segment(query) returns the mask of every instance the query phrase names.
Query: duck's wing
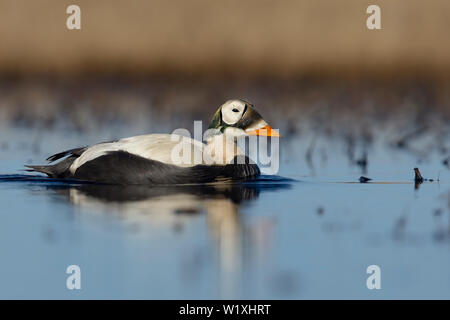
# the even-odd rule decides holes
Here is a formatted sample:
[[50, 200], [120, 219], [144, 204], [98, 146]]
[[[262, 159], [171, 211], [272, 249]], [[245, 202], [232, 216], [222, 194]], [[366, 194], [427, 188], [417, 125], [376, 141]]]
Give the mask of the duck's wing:
[[89, 147], [79, 147], [81, 148], [76, 148], [64, 151], [53, 155], [47, 158], [46, 160], [50, 162], [53, 162], [67, 156], [73, 156], [78, 157]]

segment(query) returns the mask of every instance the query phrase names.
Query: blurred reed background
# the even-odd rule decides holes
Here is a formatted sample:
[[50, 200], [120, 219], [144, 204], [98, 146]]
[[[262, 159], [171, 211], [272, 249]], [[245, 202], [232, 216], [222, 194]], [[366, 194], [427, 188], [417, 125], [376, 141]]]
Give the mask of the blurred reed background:
[[[399, 136], [416, 132], [414, 138], [429, 130], [436, 133], [440, 153], [449, 154], [445, 142], [449, 136], [450, 102], [450, 43], [447, 38], [450, 27], [450, 2], [445, 0], [379, 0], [367, 1], [355, 0], [275, 1], [269, 0], [221, 1], [199, 0], [146, 1], [136, 0], [0, 0], [0, 123], [26, 128], [36, 126], [46, 131], [56, 127], [77, 132], [97, 129], [101, 126], [128, 128], [122, 132], [112, 129], [112, 135], [152, 132], [169, 132], [178, 127], [191, 128], [193, 119], [208, 121], [216, 108], [227, 99], [239, 97], [252, 101], [274, 127], [280, 128], [287, 138], [296, 137], [301, 131], [322, 132], [326, 138], [338, 135], [350, 143], [356, 139], [366, 139], [374, 128], [381, 130], [389, 124], [399, 131]], [[81, 30], [67, 30], [66, 25], [66, 7], [75, 3], [81, 7]], [[381, 6], [381, 30], [368, 30], [366, 26], [367, 8], [371, 3]]]
[[[450, 44], [448, 40], [450, 25], [450, 2], [445, 0], [401, 0], [391, 1], [383, 0], [361, 1], [306, 0], [284, 1], [263, 0], [227, 1], [191, 0], [148, 0], [95, 0], [0, 0], [0, 72], [5, 73], [53, 73], [62, 74], [105, 73], [199, 75], [268, 76], [296, 76], [308, 74], [345, 76], [351, 74], [385, 75], [412, 74], [418, 75], [447, 76], [450, 70]], [[82, 30], [72, 32], [66, 28], [66, 7], [71, 4], [80, 5], [82, 12]], [[381, 6], [382, 30], [371, 31], [366, 28], [366, 9], [371, 3]]]

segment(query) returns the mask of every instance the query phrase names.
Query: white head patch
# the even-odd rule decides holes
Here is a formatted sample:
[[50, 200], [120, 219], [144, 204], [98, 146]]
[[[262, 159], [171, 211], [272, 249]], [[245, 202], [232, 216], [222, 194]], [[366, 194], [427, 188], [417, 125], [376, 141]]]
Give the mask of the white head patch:
[[233, 125], [237, 123], [241, 118], [245, 110], [245, 104], [243, 101], [239, 100], [229, 100], [222, 105], [221, 109], [222, 115], [222, 119], [225, 123], [229, 125]]

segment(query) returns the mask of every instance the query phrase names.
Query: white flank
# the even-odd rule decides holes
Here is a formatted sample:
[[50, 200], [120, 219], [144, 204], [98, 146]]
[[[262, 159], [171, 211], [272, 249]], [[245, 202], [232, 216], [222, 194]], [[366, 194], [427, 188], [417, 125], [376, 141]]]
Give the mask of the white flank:
[[205, 145], [201, 142], [193, 139], [172, 134], [150, 134], [122, 139], [116, 142], [96, 144], [90, 147], [78, 158], [73, 163], [70, 168], [71, 173], [74, 174], [78, 168], [87, 162], [113, 151], [124, 151], [147, 159], [156, 160], [168, 164], [172, 164], [184, 167], [189, 167], [195, 165], [194, 161], [187, 163], [174, 163], [172, 159], [172, 152], [173, 148], [182, 144], [185, 149], [183, 150], [192, 150], [192, 152], [203, 152], [203, 148]]

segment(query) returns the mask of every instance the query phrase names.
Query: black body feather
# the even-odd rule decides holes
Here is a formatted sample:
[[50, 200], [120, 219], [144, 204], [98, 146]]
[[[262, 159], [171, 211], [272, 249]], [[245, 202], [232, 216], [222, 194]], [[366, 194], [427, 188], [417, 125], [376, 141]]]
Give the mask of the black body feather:
[[85, 163], [76, 170], [75, 174], [72, 174], [69, 169], [74, 160], [79, 156], [81, 148], [60, 153], [49, 158], [56, 160], [70, 154], [67, 158], [53, 165], [43, 166], [27, 166], [33, 171], [42, 172], [53, 178], [72, 178], [87, 181], [110, 184], [133, 185], [172, 184], [205, 183], [227, 180], [245, 180], [255, 178], [261, 174], [257, 164], [251, 163], [248, 157], [239, 162], [236, 156], [231, 164], [223, 165], [197, 165], [190, 167], [182, 167], [154, 160], [148, 159], [123, 151], [116, 151], [108, 153]]
[[86, 147], [82, 147], [80, 148], [76, 148], [64, 151], [53, 155], [46, 159], [47, 161], [52, 162], [53, 162], [62, 158], [69, 155], [77, 157], [81, 156], [81, 154], [88, 148]]

